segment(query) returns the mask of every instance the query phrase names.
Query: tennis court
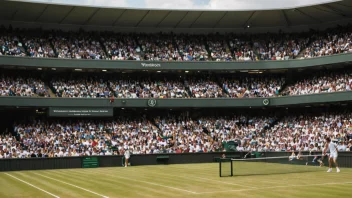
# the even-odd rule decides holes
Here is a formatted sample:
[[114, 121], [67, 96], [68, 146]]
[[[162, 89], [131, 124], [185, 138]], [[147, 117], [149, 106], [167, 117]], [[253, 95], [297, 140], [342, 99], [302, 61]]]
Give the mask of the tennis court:
[[[111, 197], [190, 197], [194, 198], [201, 197], [228, 197], [232, 196], [251, 197], [350, 197], [352, 186], [352, 169], [342, 168], [340, 173], [333, 172], [331, 173], [326, 173], [327, 168], [323, 167], [318, 171], [299, 173], [275, 174], [243, 176], [225, 177], [219, 178], [219, 164], [215, 163], [197, 164], [172, 165], [119, 167], [109, 168], [50, 170], [7, 172], [0, 172], [0, 197]], [[256, 171], [259, 167], [253, 165], [249, 167], [245, 164], [246, 167], [236, 167], [236, 169], [243, 169]]]

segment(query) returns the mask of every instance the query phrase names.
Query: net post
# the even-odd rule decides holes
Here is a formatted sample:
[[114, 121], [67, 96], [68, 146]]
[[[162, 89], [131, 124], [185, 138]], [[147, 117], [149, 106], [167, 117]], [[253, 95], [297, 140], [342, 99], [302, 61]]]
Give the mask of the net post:
[[233, 176], [233, 160], [231, 158], [230, 162], [231, 166], [231, 172], [230, 176]]

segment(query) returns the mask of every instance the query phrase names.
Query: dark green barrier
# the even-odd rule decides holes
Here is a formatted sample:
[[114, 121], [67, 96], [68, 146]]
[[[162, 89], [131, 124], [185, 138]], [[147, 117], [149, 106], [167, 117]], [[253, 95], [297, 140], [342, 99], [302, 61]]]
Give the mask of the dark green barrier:
[[333, 64], [338, 64], [352, 61], [352, 53], [347, 54], [342, 54], [330, 56], [300, 60], [274, 61], [243, 62], [167, 62], [129, 61], [118, 61], [104, 60], [60, 59], [21, 57], [7, 56], [0, 56], [0, 65], [17, 66], [59, 68], [69, 68], [92, 69], [118, 69], [141, 70], [257, 70], [280, 69], [302, 68]]
[[[55, 169], [82, 168], [82, 164], [84, 157], [64, 157], [62, 158], [39, 158], [17, 159], [0, 159], [0, 171], [9, 171], [30, 170]], [[133, 166], [142, 165], [157, 165], [158, 161], [157, 159], [163, 156], [169, 156], [168, 164], [177, 164], [200, 163], [209, 163], [214, 162], [216, 158], [221, 157], [223, 153], [193, 153], [171, 154], [162, 154], [140, 155], [131, 155], [130, 161]], [[92, 158], [97, 158], [99, 163], [99, 167], [121, 167], [122, 156], [95, 156]], [[339, 152], [339, 156], [338, 160], [340, 167], [352, 167], [352, 152]], [[262, 156], [267, 157], [289, 156], [292, 153], [288, 152], [267, 152], [262, 154]], [[235, 152], [230, 153], [226, 153], [226, 156], [239, 156], [242, 158], [247, 153]]]
[[25, 107], [121, 107], [139, 107], [143, 108], [148, 107], [160, 108], [179, 107], [222, 107], [226, 108], [233, 107], [250, 107], [281, 106], [296, 105], [303, 104], [326, 103], [335, 102], [352, 101], [352, 92], [337, 92], [333, 93], [315, 94], [310, 95], [292, 96], [279, 97], [267, 98], [267, 102], [264, 102], [265, 98], [247, 98], [233, 99], [229, 98], [209, 99], [158, 99], [154, 100], [142, 99], [117, 99], [111, 104], [109, 99], [98, 99], [76, 98], [46, 98], [24, 97], [0, 97], [0, 106]]

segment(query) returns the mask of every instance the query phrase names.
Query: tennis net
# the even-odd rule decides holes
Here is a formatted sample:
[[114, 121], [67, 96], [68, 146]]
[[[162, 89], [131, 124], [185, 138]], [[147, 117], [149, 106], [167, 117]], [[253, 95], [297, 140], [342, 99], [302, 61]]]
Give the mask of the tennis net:
[[[258, 158], [236, 159], [221, 159], [219, 165], [220, 173], [220, 177], [235, 176], [261, 175], [278, 174], [296, 173], [305, 172], [324, 171], [320, 166], [327, 165], [327, 157], [322, 158], [322, 156], [316, 155], [301, 155], [303, 156], [298, 156], [266, 157]], [[323, 161], [323, 164], [319, 163]]]

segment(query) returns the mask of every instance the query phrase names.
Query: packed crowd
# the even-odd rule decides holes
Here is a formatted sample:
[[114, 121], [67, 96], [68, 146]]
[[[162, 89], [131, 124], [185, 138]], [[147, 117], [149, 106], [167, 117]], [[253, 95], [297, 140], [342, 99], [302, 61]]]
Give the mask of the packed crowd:
[[[144, 119], [137, 119], [131, 120], [124, 118], [120, 118], [115, 121], [77, 121], [73, 122], [53, 121], [33, 121], [29, 123], [21, 124], [15, 124], [14, 129], [16, 136], [8, 135], [0, 135], [0, 158], [54, 157], [84, 156], [99, 155], [116, 155], [121, 154], [128, 149], [134, 154], [180, 153], [187, 152], [214, 152], [223, 150], [223, 142], [233, 137], [234, 131], [239, 130], [238, 135], [245, 137], [247, 133], [263, 130], [264, 127], [268, 127], [274, 120], [255, 118], [249, 120], [242, 116], [229, 119], [223, 118], [218, 119], [212, 118], [189, 119], [183, 118], [179, 120], [173, 119], [157, 118], [151, 122]], [[241, 122], [250, 124], [246, 125], [237, 126]]]
[[226, 151], [225, 142], [237, 139], [242, 139], [239, 141], [248, 141], [254, 134], [258, 134], [271, 125], [275, 121], [275, 117], [264, 118], [262, 117], [255, 117], [249, 118], [242, 116], [218, 117], [219, 118], [211, 117], [204, 117], [197, 119], [192, 119], [180, 116], [179, 117], [169, 118], [156, 118], [155, 123], [160, 129], [163, 137], [171, 138], [173, 145], [176, 146], [176, 153], [191, 152], [207, 152]]
[[302, 80], [297, 81], [294, 85], [289, 86], [283, 91], [283, 95], [301, 95], [310, 94], [325, 93], [332, 92], [347, 91], [351, 91], [352, 83], [352, 72], [350, 71], [340, 73], [330, 72], [322, 72], [313, 76], [309, 76]]
[[26, 56], [25, 49], [24, 49], [21, 41], [20, 41], [18, 36], [16, 36], [9, 34], [10, 35], [4, 34], [0, 34], [0, 47], [1, 47], [0, 51], [0, 55], [20, 56]]
[[54, 78], [50, 83], [53, 90], [57, 97], [91, 98], [109, 98], [113, 96], [117, 98], [185, 98], [189, 97], [188, 90], [184, 87], [184, 83], [178, 80], [173, 80], [165, 78], [165, 80], [150, 80], [150, 78], [139, 77], [141, 78], [134, 80], [127, 78], [130, 80], [118, 80], [114, 79], [110, 76], [102, 76], [98, 77], [93, 77], [85, 78], [73, 77], [69, 80], [65, 79], [60, 79]]
[[[352, 151], [352, 113], [327, 113], [327, 114], [291, 116], [280, 118], [274, 116], [270, 117], [231, 116], [219, 117], [201, 117], [197, 119], [192, 119], [185, 114], [178, 116], [169, 116], [157, 117], [150, 121], [144, 118], [136, 119], [121, 118], [105, 121], [89, 121], [85, 120], [68, 122], [60, 121], [35, 121], [14, 125], [15, 137], [9, 134], [0, 136], [0, 158], [54, 157], [105, 155], [119, 155], [128, 149], [134, 154], [180, 153], [205, 152], [221, 152], [229, 150], [243, 152], [288, 151], [286, 152], [296, 151], [317, 152], [322, 151], [325, 137], [329, 136], [337, 143], [339, 151]], [[233, 148], [228, 145], [231, 141], [236, 143]]]
[[143, 35], [139, 35], [137, 39], [138, 42], [144, 54], [144, 60], [157, 61], [182, 61], [182, 57], [181, 56], [178, 52], [176, 46], [174, 45], [173, 36], [170, 34], [165, 34], [159, 33], [161, 34]]
[[47, 87], [46, 87], [44, 82], [38, 78], [24, 77], [19, 77], [9, 76], [2, 74], [0, 77], [0, 96], [23, 96], [28, 97], [37, 96], [46, 97], [50, 97]]
[[207, 39], [207, 43], [211, 56], [211, 60], [214, 61], [232, 61], [233, 59], [232, 55], [229, 48], [225, 37], [217, 34], [215, 35], [208, 35]]
[[119, 80], [117, 81], [111, 81], [109, 82], [110, 86], [114, 93], [114, 96], [118, 98], [140, 98], [140, 94], [142, 93], [142, 88], [139, 81], [133, 80]]
[[145, 98], [187, 98], [188, 96], [188, 92], [181, 81], [164, 80], [158, 81], [144, 80], [146, 81], [141, 81], [141, 83], [143, 87], [142, 97]]
[[262, 77], [252, 77], [242, 78], [244, 77], [226, 79], [226, 78], [222, 79], [223, 88], [230, 98], [243, 98], [264, 97], [271, 97], [278, 96], [281, 90], [281, 87], [285, 84], [285, 79], [281, 77]]
[[[158, 130], [156, 126], [145, 120], [129, 120], [121, 118], [116, 121], [88, 121], [66, 122], [33, 121], [32, 123], [24, 124], [15, 124], [14, 130], [19, 141], [16, 140], [14, 136], [8, 135], [2, 135], [0, 142], [0, 158], [16, 158], [39, 157], [61, 157], [91, 155], [111, 155], [120, 153], [132, 146], [140, 146], [140, 151], [147, 153], [156, 146], [158, 139]], [[137, 149], [133, 152], [137, 155]]]
[[57, 79], [59, 80], [55, 80], [51, 81], [51, 85], [53, 89], [53, 90], [57, 97], [72, 98], [107, 98], [111, 96], [111, 92], [107, 85], [108, 84], [101, 79], [98, 80], [94, 79], [69, 80], [61, 79]]
[[257, 60], [256, 56], [253, 51], [253, 48], [256, 47], [252, 41], [251, 42], [251, 37], [244, 35], [237, 36], [237, 35], [230, 34], [229, 36], [228, 34], [229, 47], [232, 54], [232, 60], [235, 61], [255, 61]]
[[[297, 95], [314, 94], [345, 91], [351, 91], [352, 81], [352, 74], [351, 70], [338, 71], [322, 71], [312, 75], [308, 73], [299, 75], [293, 78], [287, 84], [285, 78], [281, 75], [264, 75], [260, 74], [242, 75], [230, 75], [226, 74], [222, 75], [218, 78], [214, 75], [194, 75], [183, 78], [177, 78], [177, 75], [159, 76], [131, 75], [133, 76], [101, 75], [92, 76], [91, 74], [74, 76], [63, 74], [52, 77], [40, 78], [25, 78], [19, 74], [19, 79], [4, 78], [8, 76], [5, 71], [2, 78], [1, 91], [1, 96], [24, 96], [33, 95], [47, 97], [52, 90], [52, 96], [61, 97], [86, 98], [107, 98], [113, 96], [117, 98], [224, 98], [244, 98], [290, 96]], [[45, 79], [51, 79], [50, 83], [45, 83]], [[31, 92], [25, 87], [31, 87]]]
[[283, 34], [279, 34], [257, 35], [253, 41], [255, 51], [259, 56], [259, 60], [284, 60], [293, 59], [297, 57], [301, 51], [309, 42], [309, 38], [306, 38], [307, 35], [302, 36], [301, 34]]
[[182, 82], [174, 80], [166, 80], [168, 79], [163, 80], [153, 81], [149, 79], [141, 79], [139, 80], [130, 80], [110, 81], [110, 87], [114, 90], [116, 98], [175, 98], [188, 98], [188, 93]]
[[107, 58], [111, 60], [141, 60], [140, 54], [141, 50], [137, 43], [132, 35], [124, 34], [110, 35], [112, 34], [106, 34], [101, 37], [102, 44], [105, 46], [105, 50], [107, 53]]
[[258, 150], [283, 151], [322, 151], [324, 148], [324, 141], [326, 136], [330, 137], [335, 142], [337, 142], [339, 151], [351, 151], [352, 141], [352, 113], [339, 114], [331, 113], [328, 113], [317, 116], [291, 116], [285, 117], [272, 127], [266, 131], [265, 136], [258, 140]]
[[61, 32], [54, 35], [52, 43], [55, 49], [58, 58], [69, 59], [107, 59], [105, 52], [99, 40], [95, 38], [95, 36], [88, 33], [77, 33], [71, 32], [65, 33]]
[[311, 44], [307, 47], [302, 58], [308, 58], [325, 56], [342, 53], [351, 53], [352, 51], [352, 40], [351, 42], [352, 36], [352, 28], [349, 24], [349, 26], [336, 28], [337, 29], [330, 29], [325, 32], [321, 33], [317, 33], [312, 36], [312, 40]]
[[27, 35], [22, 38], [24, 42], [24, 45], [27, 50], [27, 55], [28, 53], [30, 57], [44, 58], [42, 57], [48, 58], [52, 58], [56, 57], [54, 50], [51, 45], [51, 35], [49, 36], [41, 36], [43, 37], [37, 36], [31, 36]]
[[112, 96], [112, 94], [108, 86], [108, 85], [109, 84], [102, 79], [88, 78], [86, 79], [76, 79], [72, 80], [62, 79], [53, 79], [51, 82], [51, 87], [53, 88], [53, 92], [55, 93], [57, 97], [82, 98], [106, 98]]
[[208, 80], [196, 80], [190, 79], [187, 83], [189, 87], [189, 90], [191, 94], [191, 97], [196, 98], [220, 98], [225, 97], [225, 93], [224, 93], [222, 88], [218, 85], [216, 81]]
[[25, 31], [8, 33], [6, 30], [0, 31], [0, 44], [1, 46], [0, 55], [6, 55], [40, 57], [53, 57], [69, 59], [96, 59], [119, 60], [137, 60], [160, 61], [246, 61], [269, 60], [284, 60], [293, 59], [298, 57], [307, 58], [323, 56], [341, 53], [352, 52], [352, 32], [350, 26], [345, 26], [322, 32], [304, 33], [273, 33], [249, 35], [240, 35], [230, 34], [222, 35], [218, 34], [198, 35], [172, 34], [174, 33], [140, 34], [134, 33], [126, 34], [107, 32], [95, 33], [97, 32], [69, 32], [53, 31], [49, 33], [38, 32], [35, 36], [31, 36], [33, 31], [29, 30]]
[[178, 46], [178, 52], [181, 56], [182, 57], [182, 61], [204, 61], [208, 60], [208, 52], [206, 49], [204, 42], [205, 38], [203, 36], [185, 35], [179, 35], [174, 37], [176, 45]]

